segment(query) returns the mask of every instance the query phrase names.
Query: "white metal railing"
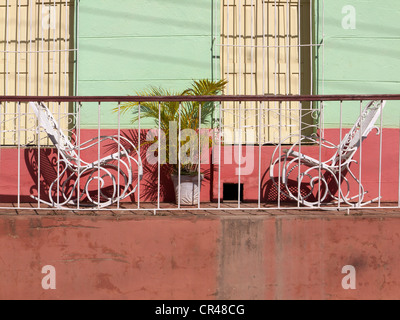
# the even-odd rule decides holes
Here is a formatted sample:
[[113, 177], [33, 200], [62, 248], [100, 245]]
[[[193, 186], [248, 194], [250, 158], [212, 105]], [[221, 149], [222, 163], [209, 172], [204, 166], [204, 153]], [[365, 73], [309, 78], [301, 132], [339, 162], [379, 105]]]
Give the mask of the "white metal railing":
[[[385, 113], [396, 100], [400, 100], [400, 95], [293, 96], [222, 96], [117, 97], [44, 97], [0, 96], [1, 109], [4, 117], [5, 103], [14, 102], [18, 107], [15, 115], [15, 146], [2, 146], [0, 150], [0, 209], [106, 211], [110, 210], [125, 211], [140, 210], [156, 212], [166, 210], [242, 210], [317, 209], [348, 210], [356, 208], [373, 208], [400, 207], [399, 128], [387, 128], [384, 123]], [[240, 106], [245, 103], [251, 103], [259, 124], [248, 128], [239, 118], [239, 126], [227, 124], [223, 119], [230, 111], [229, 106], [237, 107], [238, 115], [246, 117]], [[49, 102], [56, 104], [75, 103], [76, 109], [68, 115], [70, 126], [67, 133], [58, 126], [59, 115], [53, 113], [46, 107]], [[130, 130], [121, 128], [121, 105], [123, 101], [140, 103], [137, 109], [138, 122]], [[143, 105], [147, 102], [158, 103], [158, 118], [153, 130], [143, 128]], [[103, 105], [107, 102], [114, 102], [117, 118], [114, 129], [106, 133], [102, 126]], [[171, 121], [168, 128], [162, 128], [163, 102], [176, 102], [176, 122]], [[198, 109], [194, 116], [196, 127], [184, 130], [183, 115], [190, 101], [198, 102]], [[81, 127], [81, 110], [83, 105], [92, 108], [92, 114], [97, 120], [97, 128], [87, 129]], [[200, 189], [199, 195], [189, 200], [191, 193], [183, 190], [189, 168], [195, 173], [193, 191]], [[213, 120], [206, 126], [203, 121], [206, 103], [213, 103]], [[18, 138], [23, 129], [36, 136], [33, 144], [21, 142]], [[291, 120], [287, 121], [288, 113], [283, 112], [287, 101], [295, 101], [300, 107], [290, 114]], [[21, 128], [20, 117], [29, 117], [33, 126]], [[254, 135], [255, 144], [247, 144], [242, 135]], [[260, 120], [273, 115], [279, 120], [270, 124]], [[30, 103], [30, 112], [23, 114], [20, 105]], [[177, 187], [172, 185], [170, 173], [175, 169]], [[275, 137], [264, 135], [265, 127], [274, 133]], [[40, 144], [45, 139], [50, 139], [52, 146]], [[287, 131], [287, 126], [295, 126], [298, 132]], [[328, 108], [330, 112], [329, 127], [325, 113]], [[165, 129], [173, 130], [166, 135]]]

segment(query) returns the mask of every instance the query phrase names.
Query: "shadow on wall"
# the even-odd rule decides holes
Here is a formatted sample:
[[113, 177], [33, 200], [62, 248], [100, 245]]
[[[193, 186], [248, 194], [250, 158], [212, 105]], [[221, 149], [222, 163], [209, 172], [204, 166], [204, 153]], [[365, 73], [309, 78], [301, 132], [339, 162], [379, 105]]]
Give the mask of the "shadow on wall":
[[[79, 196], [79, 203], [85, 205], [90, 203], [89, 197], [96, 202], [99, 198], [98, 186], [102, 184], [91, 171], [82, 175], [78, 183], [76, 173], [66, 169], [66, 167], [63, 161], [58, 161], [59, 157], [57, 149], [53, 148], [40, 149], [40, 153], [36, 148], [25, 149], [24, 155], [26, 166], [33, 183], [29, 190], [30, 194], [44, 201], [49, 202], [62, 203], [68, 199], [76, 201]], [[105, 201], [101, 197], [111, 198], [114, 191], [111, 180], [107, 181], [104, 174], [103, 177], [104, 184], [100, 189], [100, 200]], [[133, 194], [126, 199], [132, 202], [136, 201]], [[122, 193], [125, 186], [120, 184], [115, 190], [119, 189]], [[109, 171], [114, 170], [116, 173], [116, 169], [107, 167]], [[30, 198], [31, 201], [37, 201], [31, 198]], [[120, 181], [124, 181], [122, 176]], [[96, 168], [93, 173], [96, 173]]]
[[[160, 185], [158, 185], [158, 164], [150, 164], [147, 160], [147, 155], [148, 149], [151, 145], [146, 140], [146, 136], [148, 131], [144, 129], [145, 130], [140, 130], [140, 144], [139, 141], [139, 130], [128, 130], [123, 132], [122, 135], [130, 141], [136, 146], [140, 146], [140, 155], [142, 160], [143, 170], [143, 177], [140, 186], [140, 197], [141, 201], [154, 202], [158, 201], [158, 192], [160, 192], [160, 201], [167, 202], [175, 202], [175, 195], [174, 186], [170, 175], [172, 171], [172, 166], [164, 164], [160, 166]], [[209, 168], [202, 170], [203, 175], [204, 173], [204, 178], [202, 182], [202, 186], [211, 182], [211, 171]], [[109, 148], [109, 152], [116, 152], [115, 145]], [[156, 152], [154, 156], [158, 156]]]
[[[362, 180], [365, 188], [368, 192], [366, 200], [374, 198], [380, 194], [384, 196], [381, 201], [398, 201], [398, 155], [399, 134], [397, 129], [386, 129], [383, 133], [381, 176], [379, 169], [380, 160], [379, 155], [380, 145], [378, 136], [373, 135], [363, 143]], [[32, 148], [24, 150], [23, 158], [25, 165], [21, 167], [21, 174], [19, 198], [21, 202], [35, 202], [29, 195], [37, 196], [39, 191], [41, 199], [49, 200], [49, 191], [54, 200], [57, 196], [57, 187], [50, 189], [51, 184], [55, 181], [64, 168], [62, 162], [58, 163], [58, 154], [55, 148], [45, 148], [41, 149]], [[166, 165], [160, 166], [160, 186], [158, 186], [158, 165], [147, 163], [146, 155], [149, 144], [145, 145], [147, 131], [143, 129], [140, 133], [141, 157], [143, 161], [143, 167], [144, 175], [140, 185], [140, 201], [154, 202], [158, 200], [158, 189], [160, 190], [160, 202], [175, 202], [175, 194], [172, 181], [170, 177], [170, 168]], [[287, 191], [284, 185], [280, 183], [280, 191], [276, 188], [277, 180], [270, 180], [269, 163], [274, 147], [270, 146], [263, 146], [261, 152], [264, 160], [261, 165], [261, 182], [259, 188], [258, 181], [258, 170], [254, 170], [249, 176], [243, 176], [241, 181], [244, 185], [243, 202], [253, 202], [258, 200], [258, 195], [263, 203], [276, 203], [280, 194], [280, 201], [286, 201], [290, 200], [285, 195]], [[229, 183], [237, 184], [236, 164], [224, 165], [221, 176], [221, 185], [218, 186], [218, 165], [203, 164], [202, 171], [205, 175], [202, 185], [202, 192], [201, 201], [208, 202], [217, 201], [218, 187], [222, 188]], [[8, 169], [1, 172], [1, 179], [2, 183], [0, 201], [4, 203], [17, 201], [18, 188], [16, 176], [17, 166], [17, 149], [2, 149], [1, 167]], [[317, 183], [312, 191], [309, 184], [300, 184], [300, 192], [303, 196], [310, 195], [309, 201], [317, 201]], [[341, 185], [342, 192], [351, 191], [357, 193], [359, 189], [358, 183], [347, 174], [343, 176], [349, 179], [349, 190], [343, 178]], [[124, 131], [120, 134], [139, 146], [139, 132], [133, 129]], [[318, 158], [318, 147], [309, 146], [303, 151], [308, 155]], [[67, 181], [64, 176], [61, 185], [65, 182], [64, 188], [70, 192], [75, 182], [74, 176]], [[293, 178], [288, 185], [293, 194], [297, 194], [297, 179]], [[102, 152], [116, 151], [112, 145], [105, 145]], [[329, 192], [337, 195], [337, 185], [329, 185]], [[359, 165], [354, 163], [354, 173], [357, 178], [360, 174]], [[137, 201], [138, 191], [131, 197], [124, 200], [133, 202]], [[338, 135], [337, 129], [332, 132], [327, 131], [327, 138]], [[333, 181], [333, 177], [325, 176], [324, 180], [329, 184]], [[254, 157], [257, 157], [258, 149], [253, 149]], [[324, 184], [321, 184], [321, 192], [325, 193]], [[355, 160], [359, 161], [359, 154], [355, 154]], [[97, 152], [90, 156], [97, 158]], [[98, 193], [95, 187], [93, 192]], [[38, 167], [40, 161], [40, 172]], [[103, 192], [107, 192], [105, 187]]]
[[[277, 203], [279, 198], [281, 202], [297, 202], [288, 196], [288, 192], [300, 198], [303, 198], [309, 202], [316, 202], [321, 199], [319, 195], [323, 195], [327, 192], [327, 195], [323, 203], [327, 203], [332, 201], [335, 199], [330, 195], [337, 195], [339, 188], [338, 184], [334, 182], [338, 181], [338, 174], [334, 178], [330, 172], [322, 173], [323, 180], [327, 182], [327, 185], [323, 184], [319, 185], [316, 183], [311, 186], [309, 182], [303, 182], [299, 184], [297, 180], [291, 179], [287, 179], [287, 187], [281, 181], [279, 184], [279, 178], [270, 179], [269, 174], [269, 168], [263, 175], [261, 187], [261, 202], [270, 203]], [[342, 178], [341, 188], [345, 189], [345, 183]], [[345, 177], [347, 172], [342, 172]]]
[[[40, 153], [36, 148], [25, 149], [24, 155], [26, 166], [33, 184], [29, 190], [31, 195], [38, 196], [40, 191], [40, 199], [46, 201], [50, 201], [50, 194], [53, 201], [63, 201], [63, 194], [70, 195], [74, 198], [78, 197], [76, 174], [65, 170], [65, 166], [62, 161], [58, 162], [59, 156], [56, 148], [52, 148], [40, 149]], [[149, 163], [146, 159], [147, 151], [150, 146], [146, 141], [146, 130], [141, 130], [140, 135], [140, 151], [143, 167], [143, 177], [140, 184], [141, 189], [122, 201], [129, 202], [136, 202], [140, 191], [140, 196], [141, 201], [154, 202], [158, 201], [158, 190], [160, 193], [160, 201], [165, 202], [175, 202], [175, 196], [174, 187], [170, 175], [171, 167], [167, 165], [160, 166], [160, 185], [158, 188], [158, 165]], [[128, 130], [120, 134], [139, 147], [139, 130]], [[80, 202], [83, 204], [89, 202], [82, 188], [87, 184], [89, 173], [81, 178], [79, 185], [79, 190]], [[90, 198], [97, 200], [98, 193], [97, 188], [97, 183], [92, 183], [89, 189], [89, 194]], [[110, 185], [111, 181], [100, 189], [102, 194], [111, 197], [113, 188]], [[114, 144], [104, 145], [104, 149], [108, 154], [118, 152], [118, 147]], [[211, 169], [202, 170], [205, 176], [202, 185], [210, 183], [211, 179], [210, 175]], [[27, 199], [20, 199], [26, 202], [31, 202], [35, 200], [27, 197]], [[123, 140], [121, 142], [128, 150], [130, 146]], [[60, 180], [59, 187], [54, 181]], [[92, 159], [94, 155], [90, 154], [88, 157]], [[119, 190], [123, 190], [123, 185], [121, 185]], [[115, 161], [116, 167], [119, 161]], [[137, 183], [136, 179], [133, 184]]]

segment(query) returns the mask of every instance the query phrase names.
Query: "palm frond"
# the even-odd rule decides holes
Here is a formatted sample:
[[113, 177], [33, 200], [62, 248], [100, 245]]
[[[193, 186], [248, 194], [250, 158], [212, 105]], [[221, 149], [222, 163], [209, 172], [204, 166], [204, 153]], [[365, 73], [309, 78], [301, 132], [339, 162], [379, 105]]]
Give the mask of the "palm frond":
[[[131, 122], [134, 124], [140, 119], [148, 118], [154, 120], [154, 126], [161, 129], [164, 132], [167, 143], [166, 147], [167, 163], [169, 163], [169, 149], [170, 123], [175, 122], [182, 130], [186, 129], [199, 130], [201, 126], [208, 124], [212, 121], [213, 113], [215, 109], [215, 103], [208, 101], [191, 101], [179, 102], [175, 101], [163, 102], [151, 101], [153, 102], [142, 102], [138, 101], [125, 103], [113, 109], [114, 112], [120, 112], [121, 116], [130, 111], [132, 115]], [[147, 96], [151, 97], [185, 95], [186, 96], [205, 96], [216, 95], [222, 92], [228, 82], [225, 80], [213, 81], [206, 79], [193, 81], [191, 87], [179, 93], [169, 91], [159, 87], [152, 86], [143, 91], [137, 92], [137, 96]], [[199, 169], [197, 164], [188, 164], [181, 167], [184, 171], [192, 172]]]
[[227, 83], [227, 80], [212, 81], [208, 79], [201, 79], [203, 80], [193, 81], [192, 86], [192, 87], [188, 89], [183, 92], [183, 95], [204, 96], [211, 95], [215, 95], [219, 93], [223, 90]]

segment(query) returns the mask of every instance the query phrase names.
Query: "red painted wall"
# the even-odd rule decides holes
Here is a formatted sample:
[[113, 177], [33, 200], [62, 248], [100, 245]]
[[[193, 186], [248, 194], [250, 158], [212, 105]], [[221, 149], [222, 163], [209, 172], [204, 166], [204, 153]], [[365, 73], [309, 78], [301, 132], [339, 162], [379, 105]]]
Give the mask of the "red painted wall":
[[[400, 280], [400, 234], [400, 220], [398, 216], [376, 211], [376, 215], [358, 216], [349, 216], [326, 214], [319, 215], [310, 213], [302, 214], [255, 215], [206, 216], [202, 215], [160, 216], [136, 216], [128, 215], [116, 217], [100, 216], [30, 216], [0, 215], [0, 299], [352, 299], [398, 299]], [[42, 268], [47, 265], [55, 267], [55, 289], [42, 289]], [[342, 286], [343, 275], [342, 268], [347, 265], [354, 266], [356, 289], [345, 290]]]
[[[379, 152], [382, 148], [381, 181], [381, 201], [398, 201], [399, 151], [399, 129], [384, 129], [382, 147], [380, 145], [380, 137], [371, 133], [362, 145], [361, 178], [363, 184], [368, 193], [365, 200], [376, 198], [379, 194]], [[16, 148], [2, 148], [0, 160], [0, 202], [16, 202], [18, 191], [18, 159], [20, 159], [20, 193], [22, 202], [31, 201], [30, 194], [37, 195], [38, 189], [37, 167], [38, 153], [36, 149], [21, 149], [19, 154]], [[241, 181], [244, 185], [243, 192], [244, 201], [255, 201], [261, 192], [261, 201], [277, 201], [277, 193], [273, 186], [269, 177], [269, 166], [274, 146], [262, 146], [261, 153], [261, 178], [259, 190], [259, 147], [244, 146], [242, 152], [244, 160], [241, 166]], [[57, 177], [55, 161], [57, 157], [57, 152], [51, 149], [43, 149], [40, 153], [41, 170], [40, 185], [42, 198], [46, 198], [47, 186]], [[210, 151], [208, 164], [203, 164], [202, 169], [206, 177], [202, 185], [201, 201], [217, 201], [218, 193], [218, 165], [211, 165], [214, 161]], [[157, 165], [150, 166], [146, 161], [146, 153], [142, 150], [142, 156], [145, 174], [141, 186], [141, 201], [157, 201]], [[222, 195], [223, 183], [238, 183], [238, 160], [235, 160], [234, 152], [239, 152], [233, 147], [225, 146], [222, 150], [223, 167], [221, 165], [221, 180], [220, 186]], [[174, 193], [172, 181], [163, 168], [161, 172], [161, 201], [174, 202]], [[334, 143], [339, 143], [339, 131], [335, 129], [325, 129], [325, 138]], [[319, 146], [303, 146], [301, 151], [318, 159]], [[81, 142], [97, 135], [97, 130], [82, 130]], [[97, 149], [90, 153], [83, 154], [89, 161], [97, 158]], [[322, 148], [322, 159], [328, 159], [332, 154], [331, 150]], [[137, 132], [128, 131], [124, 133], [137, 143]], [[359, 165], [353, 164], [352, 169], [356, 176], [360, 178]], [[101, 135], [108, 135], [115, 134], [115, 130], [102, 130]], [[108, 148], [102, 148], [102, 155], [106, 154]], [[352, 188], [358, 190], [358, 185], [353, 182]], [[214, 147], [214, 154], [218, 155], [218, 147]], [[360, 162], [359, 152], [354, 159]], [[135, 197], [125, 201], [136, 201]], [[144, 139], [145, 132], [141, 135]]]

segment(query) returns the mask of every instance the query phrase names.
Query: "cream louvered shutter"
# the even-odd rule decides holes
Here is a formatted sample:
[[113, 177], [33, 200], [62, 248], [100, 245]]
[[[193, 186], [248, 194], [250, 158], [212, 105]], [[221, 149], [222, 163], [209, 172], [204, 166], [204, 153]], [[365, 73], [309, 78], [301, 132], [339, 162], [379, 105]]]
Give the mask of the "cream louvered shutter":
[[[49, 96], [70, 95], [72, 91], [74, 56], [74, 43], [73, 39], [74, 21], [74, 0], [45, 0], [2, 0], [0, 6], [0, 23], [2, 27], [0, 35], [0, 95]], [[2, 103], [0, 122], [1, 128], [0, 145], [14, 145], [37, 144], [35, 131], [36, 119], [26, 103]], [[64, 130], [68, 130], [69, 117], [68, 112], [71, 106], [66, 103], [49, 103], [48, 106], [53, 113]], [[50, 144], [44, 133], [41, 137], [41, 145]]]
[[[221, 77], [228, 80], [228, 85], [224, 93], [228, 95], [288, 95], [311, 94], [311, 61], [312, 45], [311, 28], [312, 14], [309, 1], [289, 0], [274, 0], [270, 1], [254, 0], [221, 0], [221, 17], [222, 21], [221, 36]], [[241, 103], [223, 103], [224, 142], [229, 143], [255, 144], [276, 143], [287, 135], [297, 133], [311, 121], [311, 116], [300, 112], [298, 102], [264, 103], [260, 113], [258, 103], [251, 102]], [[303, 104], [301, 109], [310, 108], [308, 104]], [[258, 128], [259, 123], [262, 128], [260, 138]]]

